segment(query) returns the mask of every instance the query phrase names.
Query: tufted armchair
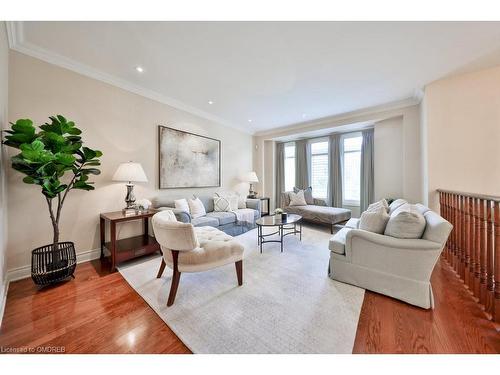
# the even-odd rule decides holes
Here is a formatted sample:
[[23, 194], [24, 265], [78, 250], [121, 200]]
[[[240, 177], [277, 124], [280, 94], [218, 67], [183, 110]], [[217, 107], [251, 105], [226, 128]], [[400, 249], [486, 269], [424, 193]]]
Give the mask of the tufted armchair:
[[213, 227], [194, 227], [189, 223], [178, 222], [173, 211], [165, 210], [155, 214], [152, 218], [152, 224], [155, 236], [162, 250], [163, 256], [157, 278], [161, 277], [167, 264], [173, 271], [173, 276], [167, 306], [171, 306], [174, 302], [182, 272], [199, 272], [208, 270], [231, 263], [235, 263], [238, 285], [242, 286], [243, 278], [242, 262], [244, 247], [232, 237]]

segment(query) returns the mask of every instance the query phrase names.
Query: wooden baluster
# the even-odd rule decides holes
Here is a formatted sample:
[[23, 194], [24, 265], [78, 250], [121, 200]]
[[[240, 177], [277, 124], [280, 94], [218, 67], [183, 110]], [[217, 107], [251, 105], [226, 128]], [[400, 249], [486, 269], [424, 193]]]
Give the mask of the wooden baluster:
[[494, 265], [494, 214], [493, 210], [496, 202], [491, 201], [487, 201], [487, 270], [487, 280], [486, 284], [487, 292], [485, 306], [485, 311], [493, 318], [494, 300], [494, 274], [493, 276]]
[[454, 270], [455, 261], [454, 263], [455, 253], [455, 243], [454, 239], [456, 231], [456, 228], [454, 220], [453, 211], [453, 196], [451, 193], [449, 196], [449, 220], [452, 225], [453, 225], [453, 229], [450, 235], [450, 256], [449, 261], [450, 265]]
[[458, 225], [459, 229], [458, 233], [459, 237], [459, 253], [460, 257], [459, 264], [459, 276], [463, 282], [464, 276], [465, 253], [464, 246], [464, 209], [463, 207], [464, 197], [460, 195], [458, 198], [459, 206], [459, 210]]
[[[450, 221], [449, 216], [448, 198], [449, 194], [448, 193], [444, 193], [443, 199], [444, 205], [443, 204], [444, 210], [444, 218], [449, 221]], [[451, 251], [450, 253], [451, 243], [451, 235], [450, 235], [447, 240], [446, 245], [446, 259], [449, 264], [450, 262], [450, 257]]]
[[476, 224], [475, 233], [475, 257], [476, 261], [474, 271], [474, 293], [475, 297], [479, 299], [480, 295], [480, 267], [481, 263], [480, 259], [481, 255], [481, 229], [480, 206], [480, 200], [476, 198], [475, 201], [475, 226]]
[[465, 283], [465, 198], [464, 196], [460, 196], [460, 277]]
[[494, 207], [495, 210], [494, 215], [495, 237], [494, 244], [495, 242], [495, 248], [494, 261], [495, 265], [494, 270], [494, 298], [495, 296], [494, 305], [494, 321], [500, 324], [500, 202], [495, 202]]
[[470, 276], [469, 283], [469, 289], [472, 294], [474, 294], [474, 273], [476, 261], [475, 246], [475, 238], [476, 234], [475, 229], [475, 223], [476, 219], [475, 214], [475, 199], [471, 197], [469, 198], [470, 220], [470, 232], [469, 245], [471, 261], [470, 260], [469, 269]]
[[470, 197], [464, 197], [464, 246], [463, 244], [465, 254], [464, 265], [464, 283], [466, 287], [469, 287], [470, 277], [470, 261], [471, 259], [470, 252]]
[[453, 210], [452, 214], [453, 214], [454, 236], [454, 258], [453, 256], [454, 262], [454, 267], [453, 267], [456, 273], [458, 273], [459, 263], [459, 257], [458, 236], [459, 229], [458, 226], [458, 221], [457, 194], [456, 196], [454, 193], [452, 202], [453, 206]]
[[487, 258], [487, 220], [485, 207], [486, 201], [480, 199], [480, 263], [480, 293], [479, 298], [480, 302], [484, 307], [486, 304], [486, 291], [487, 269], [487, 264], [486, 266]]

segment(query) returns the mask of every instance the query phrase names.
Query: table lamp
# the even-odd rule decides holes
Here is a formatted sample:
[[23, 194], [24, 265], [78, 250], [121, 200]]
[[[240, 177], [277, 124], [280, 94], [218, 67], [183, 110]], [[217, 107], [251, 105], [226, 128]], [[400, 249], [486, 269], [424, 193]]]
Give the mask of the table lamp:
[[122, 181], [126, 182], [127, 192], [125, 199], [126, 205], [125, 210], [134, 208], [135, 197], [133, 191], [134, 186], [131, 182], [146, 182], [148, 181], [144, 171], [140, 163], [130, 161], [130, 162], [121, 163], [118, 167], [113, 177], [113, 181]]
[[255, 198], [257, 193], [254, 191], [253, 190], [253, 183], [255, 183], [259, 182], [258, 178], [255, 172], [253, 170], [252, 172], [248, 172], [248, 173], [245, 180], [250, 183], [249, 189], [249, 193], [248, 198]]

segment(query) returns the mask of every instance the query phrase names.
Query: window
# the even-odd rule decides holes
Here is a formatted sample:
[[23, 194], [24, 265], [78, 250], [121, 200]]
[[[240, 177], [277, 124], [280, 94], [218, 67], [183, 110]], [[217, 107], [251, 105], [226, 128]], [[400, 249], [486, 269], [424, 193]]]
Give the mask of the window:
[[343, 204], [349, 206], [359, 206], [360, 202], [360, 191], [361, 157], [361, 153], [362, 137], [361, 133], [352, 133], [342, 136], [341, 144], [342, 150], [342, 169], [343, 191]]
[[328, 140], [316, 140], [311, 142], [311, 184], [314, 197], [326, 199], [327, 198], [328, 190], [329, 162], [328, 151], [329, 153], [329, 147]]
[[285, 191], [291, 191], [295, 185], [295, 143], [285, 143], [285, 159], [284, 163], [285, 175]]

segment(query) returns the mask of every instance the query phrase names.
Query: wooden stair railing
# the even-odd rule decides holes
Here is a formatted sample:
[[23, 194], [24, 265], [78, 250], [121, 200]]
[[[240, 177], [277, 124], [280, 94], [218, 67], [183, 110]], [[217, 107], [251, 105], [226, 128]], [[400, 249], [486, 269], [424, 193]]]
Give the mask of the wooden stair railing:
[[500, 197], [467, 193], [438, 189], [441, 215], [454, 226], [444, 250], [442, 256], [463, 282], [465, 286], [481, 306], [486, 314], [487, 318], [500, 324]]

